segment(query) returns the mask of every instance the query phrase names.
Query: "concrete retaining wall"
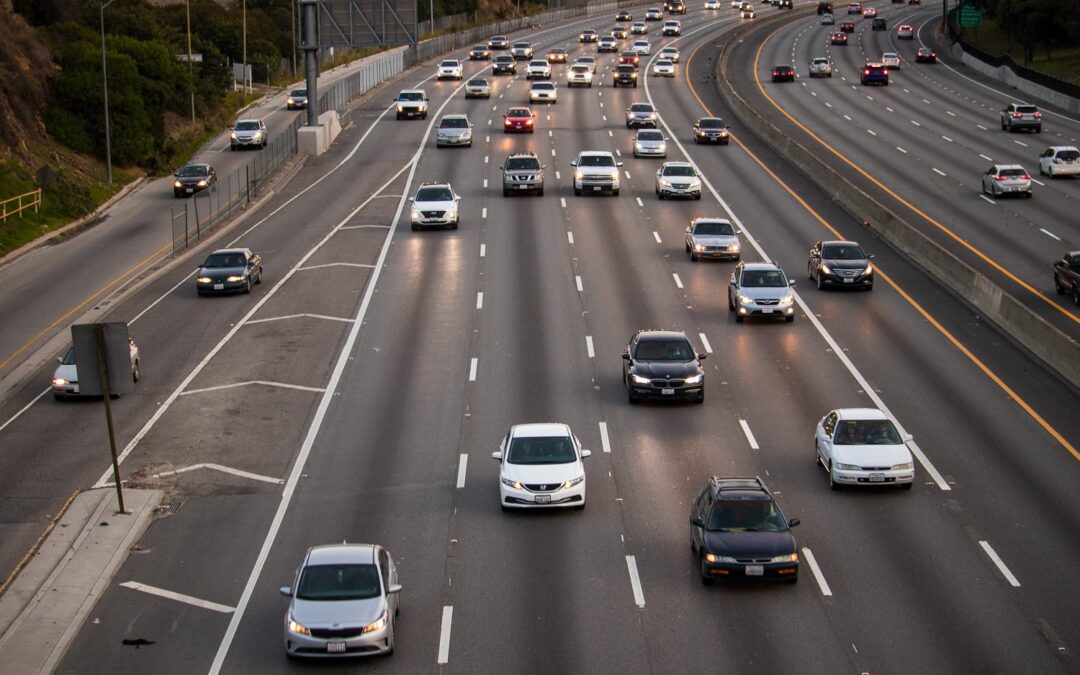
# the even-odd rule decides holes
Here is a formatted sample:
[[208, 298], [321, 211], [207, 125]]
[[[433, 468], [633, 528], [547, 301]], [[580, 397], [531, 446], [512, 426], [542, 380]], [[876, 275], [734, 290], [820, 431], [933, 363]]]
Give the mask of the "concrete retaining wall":
[[1080, 99], [1071, 97], [1021, 77], [1007, 66], [997, 67], [987, 63], [964, 51], [961, 45], [957, 43], [952, 45], [951, 50], [953, 56], [958, 59], [967, 67], [1017, 90], [1030, 97], [1035, 98], [1066, 110], [1071, 113], [1080, 115]]
[[725, 43], [717, 63], [717, 83], [721, 94], [741, 122], [825, 191], [833, 195], [849, 212], [863, 214], [872, 229], [926, 272], [969, 304], [1018, 343], [1030, 351], [1075, 387], [1080, 388], [1080, 344], [1022, 304], [998, 285], [971, 267], [841, 175], [801, 144], [788, 136], [764, 117], [756, 113], [725, 77], [731, 46], [741, 43], [741, 36], [756, 27], [751, 26], [736, 33]]

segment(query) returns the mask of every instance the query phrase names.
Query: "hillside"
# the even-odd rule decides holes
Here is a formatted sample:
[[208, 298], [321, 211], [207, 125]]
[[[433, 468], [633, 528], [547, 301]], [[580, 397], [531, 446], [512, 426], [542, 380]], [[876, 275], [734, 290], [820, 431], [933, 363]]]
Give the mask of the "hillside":
[[48, 82], [57, 69], [48, 50], [38, 38], [36, 32], [23, 17], [14, 11], [12, 0], [0, 0], [0, 88], [4, 93], [0, 100], [0, 161], [13, 156], [23, 161], [30, 161], [32, 152], [29, 144], [45, 140], [44, 114], [47, 102]]

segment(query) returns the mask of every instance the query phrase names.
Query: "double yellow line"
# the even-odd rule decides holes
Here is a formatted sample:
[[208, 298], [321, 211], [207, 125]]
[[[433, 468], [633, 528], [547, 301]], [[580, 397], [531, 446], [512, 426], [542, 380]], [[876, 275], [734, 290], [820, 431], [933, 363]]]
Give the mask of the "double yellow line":
[[[875, 272], [954, 346], [1014, 401], [1036, 422], [1077, 460], [1080, 460], [1080, 452], [987, 365], [973, 353], [888, 275], [884, 272], [879, 264], [875, 264]], [[754, 61], [754, 78], [763, 95], [787, 117], [841, 159], [898, 200], [949, 234], [978, 255], [1036, 294], [1035, 290], [1021, 280], [1012, 275], [944, 227], [888, 189], [826, 144], [783, 110], [765, 93], [757, 74], [758, 61], [764, 44], [781, 29], [777, 29], [766, 38], [758, 48]], [[846, 239], [833, 225], [826, 220], [801, 197], [796, 193], [733, 133], [729, 132], [729, 136], [752, 160], [818, 222], [838, 239]], [[714, 115], [699, 95], [690, 77], [690, 63], [700, 48], [709, 41], [704, 41], [690, 53], [684, 71], [684, 78], [692, 94], [707, 115]], [[1052, 302], [1047, 301], [1060, 311], [1065, 311]], [[1067, 312], [1063, 312], [1071, 318], [1078, 319]]]

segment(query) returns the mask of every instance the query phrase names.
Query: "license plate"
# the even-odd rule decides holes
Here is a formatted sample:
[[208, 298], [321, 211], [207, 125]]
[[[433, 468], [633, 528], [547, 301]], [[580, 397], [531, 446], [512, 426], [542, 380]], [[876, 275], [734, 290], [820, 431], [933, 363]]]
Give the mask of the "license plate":
[[771, 308], [766, 308], [762, 309], [762, 314], [769, 314], [773, 313], [774, 310]]
[[745, 572], [747, 576], [763, 576], [764, 570], [763, 565], [745, 565]]
[[886, 479], [884, 475], [880, 474], [872, 474], [868, 477], [870, 482], [885, 482]]
[[522, 184], [517, 186], [519, 190], [520, 189], [527, 189], [531, 186], [528, 185]]
[[662, 395], [674, 395], [675, 391], [674, 388], [662, 388]]
[[538, 504], [549, 504], [551, 501], [551, 495], [535, 495], [535, 502]]
[[343, 641], [332, 641], [327, 643], [326, 648], [328, 653], [344, 653], [346, 650], [346, 643]]
[[186, 192], [189, 193], [193, 193], [194, 189], [192, 188], [186, 188]]
[[853, 283], [854, 279], [852, 278], [844, 278], [843, 281], [843, 283]]
[[593, 189], [594, 191], [598, 191], [602, 190], [602, 187], [600, 186], [594, 186]]
[[214, 290], [224, 290], [224, 284], [214, 284], [213, 286]]

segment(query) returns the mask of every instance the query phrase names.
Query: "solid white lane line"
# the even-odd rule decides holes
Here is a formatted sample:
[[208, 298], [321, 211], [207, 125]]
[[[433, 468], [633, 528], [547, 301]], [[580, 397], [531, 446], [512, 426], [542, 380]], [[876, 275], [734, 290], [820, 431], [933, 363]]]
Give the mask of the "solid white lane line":
[[575, 279], [576, 285], [578, 292], [583, 292], [583, 286], [582, 279], [580, 275], [575, 275]]
[[486, 207], [482, 207], [482, 219], [486, 219], [487, 215], [487, 209]]
[[993, 159], [992, 158], [984, 154], [979, 154], [979, 157], [982, 158], [987, 161], [991, 161], [992, 163]]
[[638, 206], [643, 208], [644, 206], [642, 199], [639, 197], [635, 197]]
[[816, 580], [823, 596], [832, 596], [832, 592], [822, 573], [820, 568], [813, 554], [809, 548], [803, 547], [802, 552]]
[[1040, 231], [1050, 237], [1058, 241], [1061, 241], [1061, 238], [1055, 234], [1049, 231], [1044, 228], [1040, 228]]
[[942, 176], [946, 176], [946, 174], [938, 169], [936, 168], [932, 168], [933, 171]]
[[229, 606], [204, 600], [187, 595], [132, 581], [119, 583], [120, 586], [134, 590], [169, 599], [217, 612], [227, 614], [233, 613], [236, 608]]
[[602, 448], [604, 453], [611, 454], [611, 448], [607, 424], [606, 422], [599, 422], [599, 427], [601, 436]]
[[658, 244], [662, 243], [661, 237], [657, 231], [653, 231], [653, 235], [655, 240]]
[[992, 204], [996, 204], [996, 202], [985, 195], [981, 194], [979, 196], [984, 200], [989, 203]]
[[461, 453], [459, 457], [459, 464], [457, 478], [456, 488], [460, 489], [465, 486], [466, 471], [467, 467], [468, 455], [467, 453]]
[[673, 277], [676, 285], [679, 289], [683, 289], [684, 287], [682, 282], [678, 274], [677, 273], [673, 273]]
[[483, 257], [482, 258], [486, 256], [486, 244], [481, 244], [480, 247], [480, 257]]
[[309, 271], [317, 269], [336, 267], [372, 268], [373, 268], [373, 265], [356, 263], [342, 262], [333, 262], [329, 263], [301, 267], [297, 267], [295, 271]]
[[595, 358], [595, 353], [593, 343], [592, 336], [586, 336], [586, 342], [588, 357], [591, 358]]
[[705, 333], [699, 331], [699, 337], [707, 354], [712, 354], [713, 350]]
[[871, 129], [868, 129], [866, 130], [870, 135], [877, 136], [876, 132]]
[[153, 478], [166, 477], [203, 469], [213, 470], [243, 478], [274, 484], [282, 484], [286, 481], [282, 479], [253, 473], [214, 463], [200, 463], [153, 475]]
[[949, 137], [942, 135], [941, 138], [946, 141], [949, 142], [954, 142], [952, 141], [954, 140]]
[[562, 208], [566, 208], [566, 200], [564, 197], [560, 197], [560, 204]]
[[987, 541], [980, 540], [979, 543], [983, 550], [1010, 584], [1014, 587], [1020, 587], [1021, 584], [1008, 568], [1003, 561], [994, 550]]
[[739, 423], [750, 446], [754, 450], [758, 450], [760, 448], [746, 420], [740, 419]]
[[482, 291], [477, 293], [476, 308], [478, 310], [483, 309], [483, 302], [484, 294]]
[[469, 381], [475, 381], [476, 379], [478, 363], [478, 357], [473, 357], [470, 362]]
[[1014, 140], [1013, 142], [1023, 147], [1029, 147], [1027, 144], [1022, 142], [1018, 140]]
[[443, 608], [437, 662], [439, 664], [444, 664], [448, 663], [451, 632], [452, 616], [453, 606], [444, 606]]
[[626, 560], [628, 571], [630, 576], [635, 603], [639, 608], [643, 608], [645, 604], [641, 583], [637, 568], [635, 556], [631, 555], [627, 555]]
[[575, 244], [574, 243], [574, 237], [572, 231], [568, 231], [567, 233], [568, 243], [571, 245]]
[[51, 391], [51, 388], [46, 388], [22, 408], [0, 426], [0, 431], [1, 431], [13, 422], [35, 403]]
[[325, 389], [272, 381], [256, 380], [229, 384], [197, 389], [186, 390], [180, 393], [180, 396], [185, 396], [254, 385], [259, 385], [310, 392], [317, 393], [323, 393]]

